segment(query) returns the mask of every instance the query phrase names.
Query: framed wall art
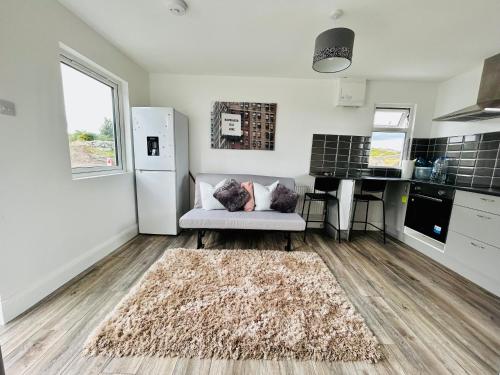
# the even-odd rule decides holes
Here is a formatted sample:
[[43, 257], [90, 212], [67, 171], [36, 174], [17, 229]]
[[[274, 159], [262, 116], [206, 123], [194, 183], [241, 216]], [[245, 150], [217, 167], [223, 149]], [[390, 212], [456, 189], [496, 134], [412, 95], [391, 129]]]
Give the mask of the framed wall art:
[[211, 121], [211, 147], [215, 149], [262, 150], [273, 151], [275, 146], [276, 117], [277, 103], [239, 102], [227, 102], [217, 101], [212, 104]]

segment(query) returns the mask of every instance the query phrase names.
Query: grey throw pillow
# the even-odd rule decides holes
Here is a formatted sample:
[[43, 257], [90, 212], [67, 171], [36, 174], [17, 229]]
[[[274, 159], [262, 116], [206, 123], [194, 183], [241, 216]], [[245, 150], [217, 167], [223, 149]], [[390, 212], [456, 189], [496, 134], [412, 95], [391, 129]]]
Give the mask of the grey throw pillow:
[[247, 190], [242, 187], [238, 182], [233, 179], [231, 179], [222, 186], [215, 191], [213, 195], [227, 210], [232, 212], [236, 211], [241, 210], [251, 197]]
[[272, 195], [272, 199], [270, 208], [278, 211], [284, 213], [291, 213], [295, 212], [295, 210], [298, 200], [299, 196], [296, 192], [289, 189], [283, 185], [278, 184]]

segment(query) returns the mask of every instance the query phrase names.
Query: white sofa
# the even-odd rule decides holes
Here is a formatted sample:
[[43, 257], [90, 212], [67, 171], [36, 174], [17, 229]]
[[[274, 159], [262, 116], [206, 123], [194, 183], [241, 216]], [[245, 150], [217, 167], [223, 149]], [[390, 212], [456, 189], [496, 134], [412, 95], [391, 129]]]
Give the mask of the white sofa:
[[239, 182], [253, 181], [265, 185], [269, 185], [278, 180], [283, 185], [292, 190], [295, 190], [295, 181], [291, 178], [252, 175], [232, 174], [209, 174], [203, 173], [196, 176], [194, 208], [181, 217], [179, 223], [180, 227], [184, 229], [198, 230], [198, 248], [204, 247], [202, 240], [206, 230], [253, 230], [280, 231], [286, 234], [287, 243], [285, 247], [286, 250], [291, 250], [291, 233], [304, 231], [306, 224], [302, 217], [296, 213], [283, 213], [276, 211], [257, 211], [247, 212], [243, 211], [231, 212], [224, 210], [203, 210], [201, 203], [201, 197], [199, 189], [200, 182], [205, 182], [214, 185], [224, 179], [228, 179], [232, 178]]

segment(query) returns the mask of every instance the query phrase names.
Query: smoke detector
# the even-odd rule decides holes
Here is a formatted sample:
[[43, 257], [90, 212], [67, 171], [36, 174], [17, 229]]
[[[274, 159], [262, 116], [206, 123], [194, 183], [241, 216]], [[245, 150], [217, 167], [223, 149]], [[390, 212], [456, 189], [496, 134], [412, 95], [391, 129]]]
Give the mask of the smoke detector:
[[169, 10], [172, 14], [177, 16], [181, 16], [185, 14], [187, 10], [187, 5], [185, 1], [181, 0], [172, 0], [167, 3]]
[[334, 20], [334, 21], [342, 17], [344, 13], [342, 9], [336, 9], [330, 14], [330, 18]]

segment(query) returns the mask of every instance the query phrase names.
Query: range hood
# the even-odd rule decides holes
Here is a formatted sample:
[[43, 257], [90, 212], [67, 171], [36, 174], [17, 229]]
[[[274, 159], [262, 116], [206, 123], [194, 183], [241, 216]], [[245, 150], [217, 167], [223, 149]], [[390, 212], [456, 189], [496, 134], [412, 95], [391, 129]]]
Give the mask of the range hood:
[[433, 121], [453, 121], [468, 122], [485, 120], [495, 118], [500, 118], [500, 54], [487, 58], [484, 62], [477, 102], [477, 103], [458, 111], [435, 118]]

